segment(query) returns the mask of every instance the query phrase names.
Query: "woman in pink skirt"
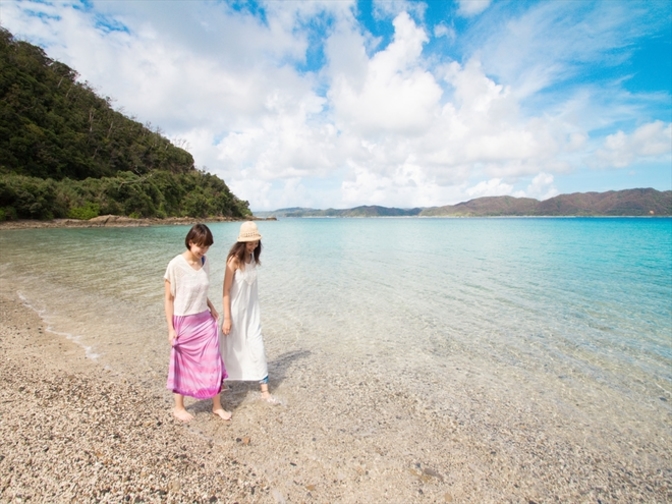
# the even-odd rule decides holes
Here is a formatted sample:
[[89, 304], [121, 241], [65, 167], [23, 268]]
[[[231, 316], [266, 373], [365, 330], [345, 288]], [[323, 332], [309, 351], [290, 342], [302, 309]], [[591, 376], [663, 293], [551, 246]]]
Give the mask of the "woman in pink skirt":
[[186, 251], [171, 260], [164, 275], [165, 293], [164, 302], [168, 331], [168, 337], [172, 347], [171, 352], [167, 388], [173, 391], [175, 398], [174, 416], [185, 423], [194, 418], [184, 407], [184, 395], [200, 399], [213, 398], [213, 413], [225, 420], [231, 419], [231, 413], [224, 410], [221, 404], [220, 395], [223, 381], [227, 375], [220, 352], [218, 329], [218, 314], [208, 297], [209, 279], [209, 264], [205, 255], [214, 241], [211, 232], [205, 224], [195, 224], [185, 238]]

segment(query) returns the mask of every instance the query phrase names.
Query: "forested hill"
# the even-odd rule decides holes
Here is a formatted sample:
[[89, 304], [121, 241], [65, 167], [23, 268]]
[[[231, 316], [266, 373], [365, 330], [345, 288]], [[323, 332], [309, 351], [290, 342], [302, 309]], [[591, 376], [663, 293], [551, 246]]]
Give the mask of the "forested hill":
[[66, 65], [49, 58], [41, 48], [16, 39], [6, 30], [0, 27], [0, 220], [20, 218], [42, 219], [63, 217], [90, 218], [100, 214], [113, 214], [140, 217], [188, 216], [193, 217], [221, 216], [240, 217], [251, 215], [248, 203], [235, 197], [222, 179], [195, 169], [192, 155], [164, 138], [158, 128], [153, 130], [113, 109], [109, 97], [101, 98], [85, 83], [76, 82], [77, 72]]

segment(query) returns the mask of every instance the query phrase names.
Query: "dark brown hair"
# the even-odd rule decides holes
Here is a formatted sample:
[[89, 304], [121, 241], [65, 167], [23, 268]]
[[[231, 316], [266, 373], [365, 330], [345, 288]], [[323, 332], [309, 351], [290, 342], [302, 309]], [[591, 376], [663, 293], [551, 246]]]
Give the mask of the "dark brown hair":
[[[231, 248], [228, 254], [227, 259], [227, 264], [230, 258], [235, 257], [238, 263], [239, 269], [242, 265], [242, 269], [244, 269], [245, 261], [245, 252], [246, 246], [248, 242], [236, 242]], [[262, 249], [261, 241], [259, 241], [258, 244], [253, 253], [254, 257], [254, 260], [257, 265], [261, 264], [259, 257]]]
[[193, 226], [188, 233], [185, 239], [185, 244], [188, 250], [190, 247], [190, 243], [194, 244], [201, 247], [207, 246], [211, 246], [214, 242], [212, 234], [208, 227], [204, 224], [198, 223]]

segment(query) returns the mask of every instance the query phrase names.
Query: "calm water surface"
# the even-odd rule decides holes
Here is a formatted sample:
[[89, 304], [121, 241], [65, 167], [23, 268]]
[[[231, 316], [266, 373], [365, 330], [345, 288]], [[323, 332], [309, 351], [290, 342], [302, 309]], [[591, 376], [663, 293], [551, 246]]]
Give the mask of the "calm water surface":
[[[559, 411], [576, 418], [591, 418], [669, 433], [672, 401], [672, 219], [585, 218], [443, 219], [290, 219], [259, 223], [264, 245], [260, 281], [263, 326], [270, 363], [287, 349], [305, 350], [308, 357], [351, 372], [354, 361], [362, 378], [380, 373], [439, 404], [453, 380], [461, 380], [511, 402], [542, 401], [548, 412]], [[0, 278], [43, 315], [53, 331], [75, 338], [103, 365], [124, 372], [153, 387], [164, 387], [168, 349], [162, 301], [162, 276], [169, 260], [183, 250], [185, 226], [138, 228], [17, 230], [0, 232]], [[238, 232], [239, 223], [210, 224], [216, 241], [209, 253], [211, 264], [211, 299], [220, 307], [224, 259]]]

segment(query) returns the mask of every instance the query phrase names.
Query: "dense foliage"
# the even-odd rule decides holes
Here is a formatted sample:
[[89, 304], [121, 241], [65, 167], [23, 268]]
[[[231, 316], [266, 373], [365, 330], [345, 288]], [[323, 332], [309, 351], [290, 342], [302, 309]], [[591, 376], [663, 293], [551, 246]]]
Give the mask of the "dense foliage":
[[106, 213], [141, 217], [188, 216], [198, 217], [215, 216], [241, 217], [250, 214], [248, 203], [235, 197], [220, 178], [195, 169], [192, 155], [162, 137], [160, 130], [153, 131], [112, 108], [110, 98], [100, 98], [87, 84], [76, 82], [77, 73], [64, 64], [48, 58], [41, 48], [13, 38], [9, 32], [0, 27], [0, 220], [11, 218], [44, 219], [58, 217], [87, 218]]

